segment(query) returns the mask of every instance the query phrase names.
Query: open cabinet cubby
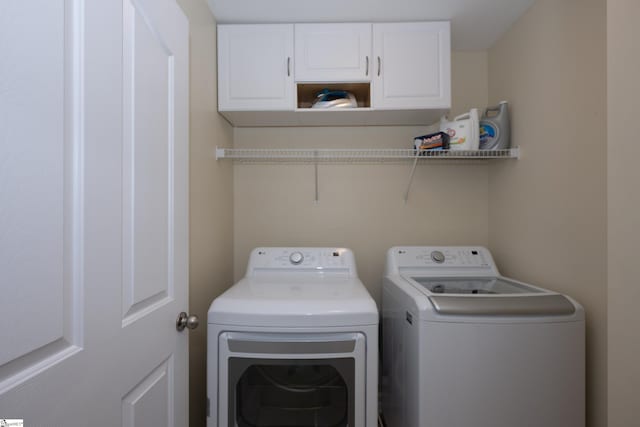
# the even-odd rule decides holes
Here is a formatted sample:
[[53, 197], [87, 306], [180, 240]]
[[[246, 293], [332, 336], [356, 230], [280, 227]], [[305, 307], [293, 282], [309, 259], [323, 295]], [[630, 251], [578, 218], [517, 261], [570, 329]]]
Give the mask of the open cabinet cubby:
[[353, 93], [358, 103], [358, 108], [371, 108], [370, 83], [366, 82], [367, 83], [297, 83], [297, 109], [310, 109], [317, 96], [323, 89], [334, 90], [343, 90]]

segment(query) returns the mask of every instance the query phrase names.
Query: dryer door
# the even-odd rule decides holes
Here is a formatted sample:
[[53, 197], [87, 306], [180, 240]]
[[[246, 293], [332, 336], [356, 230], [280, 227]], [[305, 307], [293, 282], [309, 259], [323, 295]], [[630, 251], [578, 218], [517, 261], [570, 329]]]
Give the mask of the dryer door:
[[360, 333], [308, 334], [270, 334], [227, 332], [219, 336], [219, 388], [218, 410], [220, 427], [331, 427], [364, 426], [365, 408], [365, 336]]

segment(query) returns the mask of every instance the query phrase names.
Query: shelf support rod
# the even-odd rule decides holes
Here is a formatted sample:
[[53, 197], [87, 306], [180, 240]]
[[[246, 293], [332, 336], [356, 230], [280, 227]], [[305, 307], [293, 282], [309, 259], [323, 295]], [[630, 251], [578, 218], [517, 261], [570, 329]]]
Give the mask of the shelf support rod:
[[318, 157], [319, 153], [316, 149], [314, 152], [315, 162], [314, 160], [315, 178], [315, 197], [314, 202], [318, 204], [319, 198], [319, 188], [318, 179], [319, 181], [318, 174]]
[[409, 194], [414, 175], [418, 160], [418, 155], [416, 154], [411, 170], [408, 183], [407, 186], [404, 196], [404, 203], [406, 204], [408, 201]]

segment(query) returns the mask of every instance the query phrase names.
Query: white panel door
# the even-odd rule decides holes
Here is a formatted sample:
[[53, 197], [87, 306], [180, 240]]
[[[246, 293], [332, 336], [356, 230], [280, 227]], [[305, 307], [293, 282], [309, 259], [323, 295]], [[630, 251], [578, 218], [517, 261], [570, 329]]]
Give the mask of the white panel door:
[[268, 24], [266, 25], [218, 25], [218, 105], [220, 111], [294, 110], [293, 24]]
[[373, 46], [374, 76], [372, 84], [372, 107], [381, 109], [450, 108], [451, 99], [450, 32], [449, 22], [421, 22], [417, 23], [399, 23], [373, 24]]
[[295, 82], [365, 82], [371, 80], [371, 23], [339, 23], [337, 24], [295, 24]]
[[4, 324], [0, 331], [0, 418], [24, 419], [24, 426], [187, 426], [187, 333], [175, 331], [177, 313], [187, 309], [188, 263], [187, 243], [188, 129], [188, 22], [173, 0], [131, 0], [90, 2], [82, 0], [1, 1], [0, 6], [0, 237], [0, 311]]

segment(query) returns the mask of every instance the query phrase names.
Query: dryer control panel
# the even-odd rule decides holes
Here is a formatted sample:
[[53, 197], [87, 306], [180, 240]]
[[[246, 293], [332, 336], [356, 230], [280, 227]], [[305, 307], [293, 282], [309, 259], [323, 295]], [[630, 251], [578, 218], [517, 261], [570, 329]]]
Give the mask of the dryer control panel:
[[273, 247], [255, 248], [251, 254], [247, 269], [247, 275], [252, 276], [258, 273], [266, 271], [280, 272], [284, 271], [299, 272], [316, 272], [350, 274], [356, 277], [356, 268], [353, 254], [349, 249], [343, 248]]
[[387, 274], [399, 274], [409, 270], [413, 271], [417, 270], [422, 273], [429, 276], [447, 276], [451, 274], [459, 274], [484, 276], [491, 275], [498, 275], [498, 271], [488, 250], [482, 247], [458, 247], [410, 246], [408, 247], [395, 247], [390, 249], [387, 261]]

